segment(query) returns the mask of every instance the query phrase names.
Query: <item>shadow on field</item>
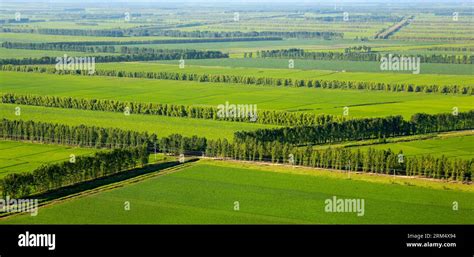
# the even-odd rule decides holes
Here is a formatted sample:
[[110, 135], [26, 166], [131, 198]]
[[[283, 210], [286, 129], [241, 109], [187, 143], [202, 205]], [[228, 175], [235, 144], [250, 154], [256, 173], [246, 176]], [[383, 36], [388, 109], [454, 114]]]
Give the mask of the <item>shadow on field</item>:
[[142, 175], [154, 172], [159, 172], [164, 169], [188, 163], [197, 161], [199, 159], [190, 159], [183, 163], [176, 161], [165, 162], [161, 163], [151, 164], [141, 168], [137, 168], [125, 171], [105, 177], [99, 178], [91, 181], [87, 181], [83, 182], [73, 185], [57, 189], [44, 193], [37, 195], [30, 196], [32, 198], [39, 199], [40, 202], [45, 202], [49, 201], [88, 190], [96, 188], [110, 184], [123, 181]]

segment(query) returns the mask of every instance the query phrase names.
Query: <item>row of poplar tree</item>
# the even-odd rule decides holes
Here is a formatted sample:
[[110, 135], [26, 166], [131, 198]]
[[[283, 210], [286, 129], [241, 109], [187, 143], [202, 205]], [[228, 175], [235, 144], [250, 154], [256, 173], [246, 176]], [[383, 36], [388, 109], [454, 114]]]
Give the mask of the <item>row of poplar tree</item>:
[[[93, 56], [95, 63], [118, 62], [146, 61], [159, 60], [168, 60], [191, 59], [203, 59], [224, 58], [228, 58], [228, 55], [218, 51], [200, 51], [196, 50], [176, 51], [169, 50], [160, 52], [140, 54], [112, 55], [103, 55]], [[22, 65], [45, 64], [54, 64], [58, 63], [58, 57], [48, 57], [33, 58], [29, 57], [30, 58], [16, 59], [18, 58], [2, 59], [0, 61], [0, 65]], [[66, 64], [70, 62], [68, 59]], [[73, 58], [75, 57], [68, 57]]]
[[204, 38], [208, 39], [219, 38], [250, 38], [254, 37], [258, 38], [263, 37], [303, 38], [339, 39], [343, 37], [343, 33], [339, 32], [319, 31], [297, 31], [293, 32], [281, 31], [252, 31], [248, 32], [236, 31], [198, 31], [163, 30], [162, 28], [144, 27], [138, 27], [140, 28], [100, 30], [80, 29], [64, 29], [42, 28], [28, 29], [30, 28], [2, 28], [2, 32], [15, 33], [34, 33], [39, 34], [62, 35], [85, 36], [112, 37], [122, 37], [131, 35], [136, 36], [160, 36], [171, 37], [194, 38]]
[[[453, 94], [457, 94], [474, 95], [474, 87], [467, 85], [419, 85], [400, 83], [386, 83], [366, 81], [321, 80], [317, 79], [276, 78], [274, 77], [258, 77], [242, 75], [208, 74], [202, 74], [179, 72], [147, 72], [111, 70], [96, 69], [93, 76], [107, 76], [154, 79], [168, 80], [204, 82], [227, 83], [236, 83], [250, 85], [263, 85], [293, 87], [302, 87], [332, 89], [376, 90], [392, 92], [415, 92]], [[85, 70], [78, 70], [74, 71], [64, 70], [57, 70], [53, 67], [22, 65], [0, 65], [0, 70], [6, 71], [27, 72], [34, 72], [54, 74], [68, 74], [85, 75], [90, 76], [89, 71]], [[9, 62], [7, 58], [5, 62]]]
[[65, 29], [43, 28], [18, 28], [13, 27], [9, 28], [1, 28], [1, 32], [14, 33], [33, 33], [38, 34], [61, 35], [84, 36], [109, 37], [123, 37], [124, 35], [122, 30], [112, 29], [107, 30], [103, 29], [96, 30], [96, 29], [92, 30], [88, 29]]
[[64, 108], [118, 112], [130, 114], [161, 115], [161, 116], [180, 117], [205, 119], [246, 122], [254, 122], [264, 124], [270, 124], [286, 126], [313, 125], [319, 125], [334, 121], [340, 121], [344, 120], [343, 116], [319, 115], [303, 112], [292, 112], [269, 110], [257, 110], [257, 117], [255, 121], [250, 121], [249, 116], [224, 116], [218, 115], [219, 110], [217, 107], [205, 106], [195, 106], [171, 104], [149, 103], [144, 103], [129, 101], [125, 101], [102, 99], [89, 99], [68, 97], [50, 96], [26, 95], [21, 95], [10, 93], [5, 93], [0, 96], [1, 103], [38, 106]]
[[404, 120], [402, 116], [391, 116], [379, 118], [373, 118], [353, 119], [340, 122], [328, 122], [322, 125], [312, 126], [301, 126], [277, 128], [260, 129], [253, 131], [239, 131], [234, 133], [234, 140], [238, 142], [243, 142], [248, 139], [255, 139], [260, 142], [275, 141], [297, 145], [316, 144], [321, 144], [369, 139], [412, 135], [446, 131], [474, 129], [474, 109], [467, 112], [454, 113], [430, 114], [419, 113], [412, 116], [410, 120]]
[[399, 175], [418, 176], [440, 179], [445, 179], [461, 181], [471, 181], [474, 170], [474, 159], [449, 159], [445, 156], [435, 157], [429, 155], [405, 157], [401, 151], [397, 153], [390, 150], [377, 150], [373, 148], [352, 150], [348, 148], [337, 148], [315, 149], [311, 146], [301, 147], [297, 147], [287, 143], [281, 143], [277, 141], [267, 142], [263, 142], [248, 138], [246, 140], [230, 142], [225, 139], [209, 140], [206, 149], [206, 156], [213, 157], [252, 161], [265, 161], [275, 163], [282, 163], [329, 169]]
[[43, 165], [30, 172], [9, 174], [0, 180], [1, 191], [4, 197], [8, 196], [17, 198], [45, 192], [78, 183], [95, 179], [113, 174], [147, 164], [149, 154], [145, 145], [141, 147], [127, 147], [105, 151], [98, 152], [91, 156], [79, 156], [72, 160], [54, 164]]
[[[71, 173], [71, 164], [64, 163], [58, 166], [45, 166], [40, 168], [32, 173], [8, 175], [1, 183], [4, 187], [3, 192], [10, 195], [21, 196], [42, 192], [81, 181], [89, 180], [125, 169], [138, 164], [145, 165], [149, 152], [157, 151], [177, 154], [191, 151], [199, 153], [205, 151], [209, 157], [222, 157], [253, 161], [291, 162], [292, 164], [323, 168], [391, 174], [423, 176], [432, 178], [470, 181], [473, 167], [473, 160], [449, 159], [445, 157], [420, 156], [404, 157], [402, 152], [396, 153], [389, 150], [383, 150], [351, 151], [345, 148], [329, 148], [321, 150], [314, 150], [311, 146], [299, 147], [288, 142], [270, 141], [260, 141], [255, 138], [247, 137], [243, 140], [235, 140], [229, 143], [226, 139], [211, 140], [201, 137], [185, 137], [175, 134], [160, 139], [154, 134], [109, 128], [103, 128], [83, 125], [77, 126], [29, 121], [3, 119], [0, 125], [1, 137], [5, 139], [21, 140], [101, 148], [111, 148], [120, 150], [102, 156], [97, 160], [93, 157], [81, 157], [77, 163], [83, 164], [80, 168], [76, 167], [77, 173]], [[117, 155], [121, 155], [119, 163], [113, 160]], [[427, 123], [434, 121], [432, 117], [423, 120]], [[440, 123], [431, 126], [440, 128]], [[90, 165], [96, 165], [91, 171]], [[47, 177], [46, 181], [38, 179]]]
[[73, 126], [63, 124], [46, 122], [2, 119], [0, 126], [0, 138], [15, 140], [19, 140], [68, 145], [83, 147], [106, 148], [140, 147], [145, 144], [147, 148], [150, 152], [155, 150], [168, 153], [182, 153], [185, 151], [204, 151], [206, 146], [206, 138], [197, 136], [187, 137], [177, 134], [173, 134], [168, 136], [164, 136], [159, 139], [155, 133], [140, 132], [115, 128], [107, 128], [83, 125]]
[[284, 39], [280, 37], [237, 37], [235, 38], [186, 38], [164, 39], [145, 40], [141, 40], [103, 41], [82, 41], [78, 42], [76, 41], [72, 41], [54, 42], [54, 44], [59, 44], [63, 45], [67, 44], [72, 45], [92, 45], [96, 46], [103, 45], [132, 45], [155, 44], [165, 44], [196, 43], [206, 43], [229, 42], [233, 42], [256, 41], [278, 41]]
[[220, 58], [229, 58], [228, 54], [223, 53], [219, 51], [212, 51], [208, 50], [206, 51], [187, 49], [160, 49], [141, 47], [122, 46], [117, 48], [112, 45], [94, 46], [70, 44], [54, 43], [35, 43], [13, 42], [6, 41], [1, 44], [1, 47], [12, 49], [50, 50], [61, 51], [91, 52], [94, 53], [100, 52], [115, 53], [120, 53], [126, 55], [135, 55], [139, 56], [152, 55], [166, 59], [177, 59], [176, 54], [181, 54], [181, 56], [177, 56], [187, 59], [197, 59]]
[[[363, 165], [359, 154], [350, 154], [348, 149], [340, 148], [331, 148], [332, 154], [323, 154], [322, 150], [313, 151], [312, 146], [298, 147], [288, 142], [270, 141], [260, 141], [254, 138], [247, 138], [229, 143], [226, 139], [208, 140], [203, 137], [185, 137], [175, 134], [158, 139], [156, 135], [143, 132], [138, 132], [113, 128], [105, 128], [81, 125], [77, 126], [29, 121], [3, 119], [0, 125], [1, 137], [5, 139], [21, 140], [88, 147], [121, 149], [128, 148], [144, 148], [146, 152], [161, 152], [177, 154], [184, 153], [188, 151], [199, 152], [205, 151], [208, 156], [227, 157], [244, 160], [270, 160], [274, 162], [286, 162], [290, 153], [294, 155], [294, 164], [299, 165], [304, 165], [325, 168], [359, 170], [367, 172], [376, 172], [381, 173], [395, 170], [398, 174], [426, 176], [436, 178], [443, 178], [450, 174], [448, 178], [454, 177], [458, 179], [457, 171], [462, 171], [466, 161], [454, 161], [443, 157], [437, 158], [426, 156], [411, 157], [412, 159], [400, 163], [398, 153], [396, 163], [394, 163], [394, 153], [386, 154], [383, 160], [375, 158], [379, 153], [368, 151], [366, 158], [371, 158], [374, 163]], [[316, 162], [303, 161], [313, 154]], [[342, 156], [352, 156], [355, 162]]]
[[250, 31], [246, 32], [238, 31], [198, 31], [167, 30], [148, 28], [132, 28], [127, 30], [127, 33], [137, 36], [156, 36], [175, 37], [198, 38], [235, 38], [270, 37], [293, 38], [309, 38], [332, 39], [339, 39], [343, 38], [344, 34], [340, 32], [320, 31]]
[[[335, 60], [358, 61], [381, 61], [382, 58], [387, 58], [390, 56], [386, 53], [364, 52], [349, 51], [341, 52], [308, 52], [303, 49], [291, 48], [292, 49], [270, 50], [262, 50], [257, 52], [255, 56], [262, 58], [294, 58], [320, 60]], [[438, 63], [461, 64], [474, 64], [474, 55], [440, 54], [417, 54], [413, 55], [392, 54], [391, 58], [419, 58], [421, 63]]]
[[204, 152], [207, 144], [206, 138], [197, 136], [187, 137], [177, 134], [166, 136], [159, 139], [155, 134], [110, 128], [80, 125], [78, 126], [41, 122], [3, 119], [0, 125], [0, 138], [8, 140], [26, 141], [67, 145], [83, 147], [108, 148], [113, 150], [97, 152], [94, 156], [79, 156], [72, 161], [42, 166], [29, 173], [15, 173], [9, 174], [0, 180], [1, 191], [4, 196], [21, 197], [45, 192], [66, 186], [95, 179], [147, 164], [149, 153], [154, 152], [161, 152], [175, 154], [190, 152]]
[[88, 52], [95, 53], [100, 52], [115, 53], [116, 49], [114, 45], [98, 46], [74, 45], [68, 44], [46, 43], [34, 43], [16, 42], [12, 42], [6, 41], [1, 44], [1, 47], [11, 49], [20, 49], [43, 50], [67, 51], [82, 52]]

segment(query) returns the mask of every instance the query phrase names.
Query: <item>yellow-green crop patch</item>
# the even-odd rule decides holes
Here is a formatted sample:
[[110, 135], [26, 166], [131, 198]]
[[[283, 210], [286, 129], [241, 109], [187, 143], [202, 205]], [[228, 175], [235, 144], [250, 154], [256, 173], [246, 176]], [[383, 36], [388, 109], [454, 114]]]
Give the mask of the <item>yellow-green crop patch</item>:
[[66, 161], [70, 159], [72, 154], [75, 156], [94, 154], [93, 153], [98, 150], [94, 149], [65, 146], [24, 142], [0, 140], [0, 178], [8, 174], [13, 173], [29, 172], [40, 166], [40, 165]]

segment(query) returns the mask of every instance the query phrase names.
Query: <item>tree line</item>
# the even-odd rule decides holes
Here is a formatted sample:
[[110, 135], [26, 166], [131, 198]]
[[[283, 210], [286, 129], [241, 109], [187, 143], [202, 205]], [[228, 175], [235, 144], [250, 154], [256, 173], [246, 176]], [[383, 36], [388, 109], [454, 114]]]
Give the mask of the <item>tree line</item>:
[[226, 53], [222, 53], [221, 51], [209, 50], [204, 51], [204, 50], [179, 49], [159, 49], [142, 47], [138, 47], [122, 46], [119, 50], [120, 54], [133, 55], [160, 55], [167, 54], [182, 53], [182, 59], [196, 59], [219, 58], [227, 58], [230, 56]]
[[100, 46], [92, 46], [82, 45], [68, 44], [46, 43], [34, 43], [16, 42], [12, 42], [6, 41], [1, 44], [1, 47], [12, 49], [21, 49], [42, 50], [46, 50], [67, 51], [84, 52], [97, 53], [101, 52], [114, 53], [116, 52], [116, 48], [112, 45]]
[[[376, 61], [380, 60], [378, 54], [369, 52], [347, 51], [349, 52], [308, 52], [303, 49], [291, 48], [292, 49], [269, 50], [262, 50], [256, 52], [256, 58], [295, 58], [302, 59], [325, 60], [339, 60], [362, 61]], [[251, 56], [248, 53], [247, 56]]]
[[372, 47], [363, 45], [359, 46], [354, 46], [348, 47], [344, 49], [344, 53], [350, 53], [354, 52], [363, 53], [368, 53], [372, 52]]
[[462, 35], [456, 36], [447, 36], [450, 34], [446, 34], [439, 36], [430, 35], [428, 36], [419, 36], [415, 34], [415, 36], [408, 36], [407, 34], [398, 36], [396, 35], [391, 37], [392, 40], [403, 40], [412, 41], [410, 40], [417, 41], [423, 41], [427, 42], [440, 41], [446, 41], [455, 43], [459, 43], [454, 41], [457, 41], [465, 42], [467, 41], [472, 42], [474, 39], [471, 35], [466, 34], [461, 36]]
[[2, 28], [2, 32], [15, 33], [30, 33], [56, 35], [88, 36], [107, 37], [143, 36], [185, 37], [190, 38], [205, 38], [209, 39], [216, 38], [237, 38], [270, 37], [293, 38], [311, 38], [334, 39], [343, 38], [343, 33], [339, 32], [315, 31], [297, 31], [293, 32], [283, 31], [253, 31], [249, 32], [235, 31], [198, 31], [165, 30], [162, 28], [142, 28], [120, 29], [110, 29], [106, 30], [96, 29], [65, 29], [43, 28]]
[[[432, 178], [470, 181], [472, 172], [474, 160], [456, 160], [443, 157], [422, 156], [404, 157], [402, 152], [396, 153], [389, 150], [383, 151], [369, 149], [366, 153], [359, 150], [355, 152], [345, 148], [329, 148], [321, 150], [314, 150], [312, 146], [298, 147], [289, 142], [271, 141], [262, 141], [249, 137], [231, 142], [226, 139], [208, 140], [203, 137], [186, 137], [176, 134], [158, 139], [156, 135], [113, 128], [102, 128], [82, 125], [77, 126], [18, 120], [11, 120], [3, 119], [0, 125], [1, 137], [6, 139], [23, 140], [90, 147], [120, 149], [141, 149], [135, 163], [146, 164], [145, 156], [152, 152], [160, 152], [178, 154], [189, 152], [196, 154], [203, 152], [210, 157], [231, 158], [240, 160], [282, 162], [321, 168], [391, 174], [432, 177]], [[13, 180], [5, 182], [6, 187], [23, 183], [28, 188], [33, 185], [31, 177], [22, 179], [21, 175], [15, 174]], [[30, 189], [21, 189], [17, 186], [11, 186], [12, 193], [31, 193]], [[430, 123], [434, 117], [425, 116], [418, 118], [426, 123]], [[119, 169], [105, 168], [106, 171], [119, 171]], [[84, 167], [90, 167], [90, 162], [85, 162]], [[101, 174], [105, 171], [98, 171], [90, 174]], [[431, 124], [432, 127], [439, 128], [439, 124]], [[97, 178], [90, 176], [86, 179], [92, 179]], [[391, 129], [392, 133], [396, 133], [395, 129]], [[112, 165], [106, 167], [118, 167]], [[473, 122], [472, 118], [468, 122]]]
[[410, 17], [405, 17], [391, 26], [387, 28], [385, 28], [379, 31], [374, 37], [376, 39], [387, 39], [402, 28], [403, 27], [408, 25], [414, 17], [415, 16], [408, 16]]
[[[257, 58], [294, 58], [320, 60], [337, 60], [360, 61], [380, 61], [382, 58], [387, 57], [387, 53], [379, 53], [371, 52], [370, 49], [364, 49], [368, 52], [360, 51], [355, 51], [351, 48], [347, 48], [342, 52], [308, 52], [303, 49], [291, 48], [292, 49], [270, 50], [261, 50], [256, 53]], [[410, 58], [419, 58], [421, 63], [438, 63], [461, 64], [474, 64], [474, 55], [440, 54], [422, 54], [408, 55], [394, 54], [391, 56], [401, 58], [401, 57]], [[251, 57], [250, 53], [244, 53], [245, 56]]]
[[[207, 51], [183, 49], [160, 49], [141, 47], [122, 46], [118, 48], [112, 45], [94, 46], [71, 44], [45, 43], [35, 43], [13, 42], [6, 41], [6, 42], [1, 43], [1, 47], [12, 49], [50, 50], [63, 51], [85, 52], [96, 53], [102, 52], [111, 53], [120, 53], [126, 55], [159, 55], [163, 56], [168, 55], [174, 55], [178, 53], [182, 53], [183, 58], [190, 59], [217, 58], [228, 58], [228, 54], [225, 54], [219, 51]], [[165, 59], [170, 59], [170, 57], [165, 57]]]
[[269, 124], [287, 126], [310, 125], [319, 125], [334, 121], [341, 121], [345, 119], [342, 116], [338, 117], [323, 114], [319, 115], [303, 112], [291, 112], [271, 110], [257, 110], [257, 117], [254, 121], [250, 121], [249, 118], [236, 116], [221, 117], [218, 115], [219, 111], [218, 107], [206, 106], [195, 106], [171, 104], [149, 103], [143, 103], [131, 101], [125, 101], [102, 99], [89, 99], [68, 97], [52, 96], [26, 95], [22, 95], [11, 93], [5, 93], [0, 95], [1, 103], [63, 108], [87, 110], [92, 110], [116, 112], [127, 112], [131, 114], [158, 115], [162, 116], [177, 117], [231, 121], [242, 122], [254, 122], [264, 124]]
[[452, 51], [469, 52], [474, 52], [474, 47], [466, 47], [468, 46], [462, 47], [450, 47], [444, 46], [446, 47], [430, 47], [425, 50], [432, 51]]
[[323, 144], [347, 141], [352, 141], [370, 139], [412, 135], [446, 131], [463, 130], [474, 128], [474, 109], [467, 112], [460, 112], [455, 115], [450, 113], [434, 114], [431, 115], [422, 113], [414, 114], [409, 121], [404, 120], [402, 116], [391, 116], [380, 118], [373, 118], [355, 119], [338, 122], [329, 122], [323, 125], [311, 126], [303, 126], [276, 128], [260, 129], [253, 131], [238, 131], [234, 133], [234, 141], [239, 142], [243, 142], [249, 139], [254, 139], [260, 142], [268, 142], [277, 141], [281, 143], [288, 143], [294, 145]]
[[[227, 83], [236, 83], [250, 85], [263, 85], [293, 87], [302, 87], [332, 89], [376, 90], [391, 92], [415, 92], [453, 94], [473, 95], [474, 91], [473, 87], [469, 85], [416, 85], [407, 83], [386, 83], [366, 81], [354, 81], [332, 80], [285, 78], [259, 77], [241, 75], [209, 74], [202, 74], [178, 72], [158, 72], [107, 70], [96, 69], [93, 75], [98, 76], [106, 76], [170, 80], [204, 82]], [[34, 66], [8, 65], [0, 65], [0, 70], [5, 71], [28, 72], [34, 72], [54, 74], [69, 74], [84, 75], [91, 76], [87, 71], [74, 71], [62, 70], [58, 71], [54, 67]]]
[[168, 30], [164, 30], [159, 28], [155, 29], [151, 28], [139, 28], [139, 34], [136, 33], [136, 28], [131, 28], [127, 34], [130, 34], [142, 36], [154, 36], [177, 37], [202, 38], [234, 38], [245, 37], [249, 38], [254, 37], [270, 37], [293, 38], [310, 38], [333, 39], [343, 39], [343, 33], [339, 32], [328, 32], [324, 31], [320, 32], [316, 31], [296, 31], [292, 32], [288, 31], [252, 31], [248, 32], [236, 31], [198, 31], [200, 30], [192, 31]]
[[234, 42], [257, 41], [279, 41], [284, 39], [280, 37], [246, 37], [242, 38], [198, 38], [168, 39], [145, 40], [119, 41], [83, 41], [77, 42], [75, 41], [57, 42], [54, 43], [63, 45], [67, 44], [72, 45], [130, 45], [153, 44], [170, 44], [193, 43], [202, 43], [225, 42]]
[[[399, 21], [403, 18], [398, 16], [378, 15], [368, 15], [362, 14], [364, 15], [351, 14], [349, 18], [350, 23], [351, 22], [397, 22]], [[335, 14], [339, 14], [337, 15], [326, 16], [304, 17], [304, 19], [309, 20], [328, 22], [340, 22], [344, 21], [344, 17], [341, 13], [340, 11], [330, 11], [328, 12], [326, 11], [323, 13], [328, 14], [330, 13]]]
[[312, 146], [302, 147], [295, 147], [288, 143], [280, 143], [279, 141], [267, 142], [262, 142], [249, 138], [240, 142], [230, 142], [225, 139], [209, 140], [206, 150], [206, 156], [213, 157], [252, 161], [265, 161], [275, 163], [282, 163], [328, 169], [386, 174], [415, 176], [462, 181], [471, 181], [474, 170], [474, 159], [469, 160], [459, 159], [449, 159], [444, 156], [439, 157], [435, 157], [428, 155], [404, 157], [402, 150], [397, 153], [390, 150], [377, 150], [370, 148], [366, 151], [359, 149], [355, 151], [347, 148], [328, 148], [320, 150], [315, 150]]
[[145, 166], [148, 162], [149, 153], [147, 151], [146, 146], [138, 147], [114, 149], [110, 151], [101, 151], [96, 153], [92, 156], [78, 156], [72, 161], [67, 161], [55, 164], [43, 165], [30, 172], [22, 173], [14, 173], [6, 175], [0, 182], [3, 196], [7, 196], [18, 198], [46, 192], [63, 187], [103, 177], [114, 174], [140, 166]]
[[115, 128], [107, 128], [83, 125], [73, 126], [63, 124], [34, 121], [14, 120], [2, 119], [0, 126], [0, 138], [15, 140], [31, 141], [84, 147], [99, 148], [109, 148], [114, 149], [118, 148], [147, 146], [148, 151], [159, 151], [167, 153], [183, 153], [186, 151], [204, 151], [206, 146], [207, 138], [194, 136], [190, 137], [174, 134], [160, 138], [155, 133], [140, 132]]
[[[223, 53], [219, 51], [211, 51], [189, 50], [182, 51], [182, 50], [174, 51], [176, 50], [162, 50], [160, 51], [155, 51], [152, 53], [145, 53], [121, 55], [102, 55], [94, 56], [95, 62], [99, 63], [116, 62], [150, 61], [157, 60], [168, 60], [191, 59], [204, 59], [223, 58], [227, 58], [230, 56], [226, 53]], [[57, 57], [51, 57], [47, 57], [31, 58], [32, 57], [20, 59], [15, 58], [5, 59], [0, 59], [0, 65], [24, 65], [47, 64], [55, 64], [58, 62]]]
[[0, 31], [10, 33], [32, 33], [36, 34], [59, 35], [83, 36], [106, 37], [123, 37], [124, 35], [123, 30], [115, 29], [101, 30], [103, 29], [96, 29], [92, 30], [88, 29], [66, 29], [44, 28], [2, 28]]

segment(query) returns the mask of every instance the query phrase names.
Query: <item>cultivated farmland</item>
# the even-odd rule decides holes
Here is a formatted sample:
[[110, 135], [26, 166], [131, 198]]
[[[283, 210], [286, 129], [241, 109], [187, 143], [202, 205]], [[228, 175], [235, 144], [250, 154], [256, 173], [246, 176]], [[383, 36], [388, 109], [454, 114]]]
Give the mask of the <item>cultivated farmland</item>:
[[[87, 2], [83, 3], [34, 4], [2, 3], [0, 18], [0, 190], [2, 197], [31, 198], [40, 200], [39, 216], [0, 213], [0, 223], [15, 224], [473, 224], [474, 122], [474, 51], [471, 9], [469, 5], [434, 1], [430, 4], [394, 3], [388, 8], [385, 4], [362, 1], [355, 3], [278, 3], [267, 5], [256, 3], [207, 4], [197, 7], [192, 4], [162, 3], [102, 5]], [[365, 206], [358, 211], [327, 212], [325, 202], [332, 197], [365, 200]], [[131, 203], [131, 209], [124, 210], [124, 202]], [[77, 162], [69, 161], [72, 154], [77, 157]], [[453, 210], [455, 201], [461, 208]]]
[[[367, 223], [377, 224], [384, 223], [392, 224], [427, 223], [447, 224], [462, 223], [473, 223], [474, 204], [469, 199], [473, 197], [472, 187], [462, 187], [465, 191], [457, 191], [440, 189], [436, 182], [407, 186], [411, 181], [403, 179], [382, 178], [376, 181], [353, 174], [353, 179], [347, 179], [347, 174], [332, 174], [326, 171], [316, 170], [300, 170], [265, 167], [237, 163], [225, 164], [218, 162], [203, 162], [185, 168], [175, 173], [148, 179], [142, 182], [75, 200], [44, 207], [35, 218], [28, 215], [13, 217], [3, 221], [7, 223], [71, 224], [149, 224], [154, 223], [177, 224], [223, 224], [228, 223], [246, 224], [250, 223], [269, 224], [279, 223], [290, 224], [336, 224]], [[348, 194], [365, 199], [366, 209], [362, 218], [355, 213], [324, 213], [325, 199], [335, 197], [343, 197]], [[456, 199], [466, 208], [456, 213], [450, 211], [452, 199]], [[128, 212], [123, 210], [123, 198], [132, 203], [132, 209]], [[236, 200], [239, 204], [239, 211], [234, 209]], [[397, 194], [397, 199], [392, 199], [391, 194]]]
[[102, 77], [63, 76], [33, 73], [26, 77], [22, 73], [0, 72], [2, 76], [2, 93], [10, 93], [63, 96], [102, 99], [130, 100], [146, 103], [150, 102], [175, 104], [215, 106], [228, 102], [235, 104], [258, 104], [258, 108], [264, 110], [284, 110], [294, 112], [302, 111], [318, 114], [325, 114], [342, 115], [344, 107], [350, 107], [350, 116], [361, 117], [400, 115], [408, 117], [417, 112], [436, 113], [451, 112], [453, 107], [458, 107], [460, 111], [472, 109], [472, 96], [466, 96], [416, 93], [390, 92], [302, 88], [290, 88], [259, 86], [244, 86], [236, 84], [187, 82], [183, 81], [154, 80]]
[[92, 149], [81, 148], [75, 147], [61, 146], [46, 144], [40, 144], [12, 141], [0, 141], [1, 164], [0, 171], [0, 177], [3, 177], [10, 173], [23, 172], [28, 172], [42, 165], [60, 162], [69, 161], [72, 155], [76, 156], [87, 155], [91, 155], [95, 151]]

